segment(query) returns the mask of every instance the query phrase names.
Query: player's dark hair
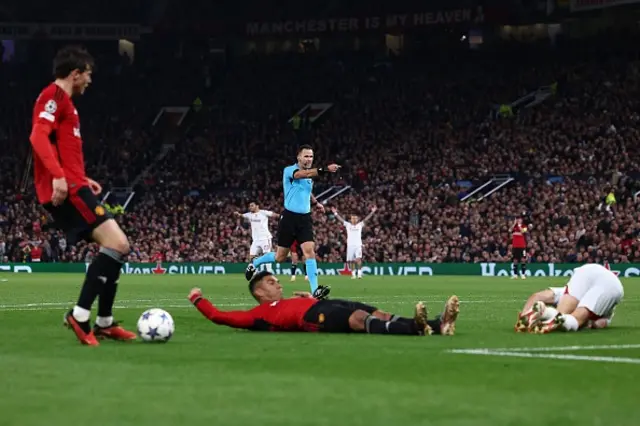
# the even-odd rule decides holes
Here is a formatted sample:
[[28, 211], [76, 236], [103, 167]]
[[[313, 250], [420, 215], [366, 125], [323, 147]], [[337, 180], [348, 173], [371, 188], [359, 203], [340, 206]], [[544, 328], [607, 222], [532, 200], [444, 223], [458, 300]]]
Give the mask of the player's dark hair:
[[313, 150], [312, 146], [307, 144], [303, 144], [305, 145], [300, 145], [297, 150], [297, 155], [299, 155], [302, 151], [306, 149], [311, 150]]
[[79, 70], [81, 73], [94, 68], [95, 63], [93, 57], [84, 47], [71, 45], [64, 47], [58, 51], [53, 61], [53, 70], [54, 78], [66, 78], [75, 70]]
[[255, 289], [260, 282], [266, 277], [274, 275], [272, 274], [274, 273], [267, 271], [262, 271], [255, 274], [254, 275], [251, 279], [249, 283], [249, 290], [252, 295], [255, 299], [255, 295], [254, 293]]

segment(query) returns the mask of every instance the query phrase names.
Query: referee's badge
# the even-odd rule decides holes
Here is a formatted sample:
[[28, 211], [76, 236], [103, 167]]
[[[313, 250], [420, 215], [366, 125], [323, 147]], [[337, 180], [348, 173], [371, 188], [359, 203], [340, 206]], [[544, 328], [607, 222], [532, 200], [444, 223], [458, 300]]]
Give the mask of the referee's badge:
[[104, 216], [105, 212], [105, 209], [101, 206], [97, 206], [95, 209], [95, 211], [96, 215], [100, 216]]

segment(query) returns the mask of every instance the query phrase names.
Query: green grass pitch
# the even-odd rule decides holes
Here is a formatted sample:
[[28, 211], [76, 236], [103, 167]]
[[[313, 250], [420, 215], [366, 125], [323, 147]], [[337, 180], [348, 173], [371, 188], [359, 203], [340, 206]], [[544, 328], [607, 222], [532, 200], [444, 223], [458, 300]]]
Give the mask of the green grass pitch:
[[[152, 306], [167, 309], [176, 321], [176, 333], [169, 344], [104, 342], [99, 348], [82, 347], [61, 324], [64, 311], [76, 300], [81, 275], [11, 275], [0, 287], [0, 425], [67, 425], [81, 422], [103, 426], [148, 425], [274, 425], [388, 426], [445, 425], [543, 425], [638, 425], [640, 409], [637, 387], [640, 376], [640, 280], [625, 279], [625, 300], [618, 308], [611, 330], [540, 336], [515, 334], [512, 329], [517, 311], [531, 291], [547, 286], [565, 284], [562, 278], [535, 278], [524, 281], [477, 277], [370, 277], [356, 281], [343, 277], [321, 277], [321, 283], [333, 285], [332, 297], [363, 300], [395, 313], [410, 315], [416, 300], [426, 300], [431, 314], [439, 312], [446, 297], [458, 293], [462, 302], [456, 337], [415, 337], [286, 333], [255, 333], [219, 327], [205, 320], [185, 299], [190, 288], [198, 285], [215, 304], [224, 309], [243, 309], [253, 305], [242, 276], [125, 276], [121, 279], [116, 316], [133, 330], [141, 311]], [[307, 283], [283, 280], [286, 292], [307, 289]], [[451, 349], [493, 349], [502, 348], [494, 353], [451, 353]]]

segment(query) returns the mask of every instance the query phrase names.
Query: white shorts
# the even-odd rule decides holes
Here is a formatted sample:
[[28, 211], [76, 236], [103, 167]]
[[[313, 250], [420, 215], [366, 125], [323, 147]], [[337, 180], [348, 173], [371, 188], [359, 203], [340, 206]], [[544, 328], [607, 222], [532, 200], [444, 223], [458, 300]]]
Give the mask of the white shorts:
[[622, 299], [624, 295], [623, 285], [616, 275], [602, 266], [597, 264], [587, 264], [574, 270], [574, 274], [568, 283], [565, 292], [574, 297], [579, 301], [578, 307], [584, 307], [597, 316], [601, 318], [611, 318], [615, 307]]
[[263, 240], [252, 241], [250, 249], [250, 256], [257, 256], [262, 255], [266, 253], [272, 252], [272, 239], [267, 239]]
[[362, 258], [362, 247], [361, 245], [359, 246], [347, 246], [347, 253], [346, 260], [347, 262], [351, 262]]

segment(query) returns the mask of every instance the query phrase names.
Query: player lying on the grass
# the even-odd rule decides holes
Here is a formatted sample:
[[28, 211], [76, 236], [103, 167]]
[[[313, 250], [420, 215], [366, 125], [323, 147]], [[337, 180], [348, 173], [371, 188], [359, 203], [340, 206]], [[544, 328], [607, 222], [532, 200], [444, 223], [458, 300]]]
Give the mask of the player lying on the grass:
[[434, 334], [451, 335], [455, 334], [455, 324], [459, 311], [459, 301], [457, 296], [451, 296], [446, 302], [444, 312], [433, 320], [427, 319], [427, 310], [424, 302], [417, 302], [414, 318], [406, 318], [382, 311], [372, 306], [353, 301], [333, 299], [317, 300], [309, 292], [295, 292], [293, 298], [284, 298], [282, 288], [276, 276], [266, 270], [254, 275], [249, 284], [249, 290], [260, 305], [245, 311], [221, 311], [211, 304], [203, 295], [199, 288], [192, 289], [188, 298], [204, 316], [216, 324], [257, 331], [294, 331], [344, 333], [354, 332], [378, 334], [411, 335], [429, 335]]
[[573, 275], [565, 287], [553, 287], [537, 292], [530, 296], [518, 317], [515, 327], [516, 332], [528, 331], [533, 333], [544, 334], [557, 330], [576, 331], [582, 328], [603, 328], [609, 326], [614, 314], [615, 308], [623, 298], [624, 292], [622, 284], [618, 277], [606, 267], [598, 264], [587, 264], [575, 269]]

